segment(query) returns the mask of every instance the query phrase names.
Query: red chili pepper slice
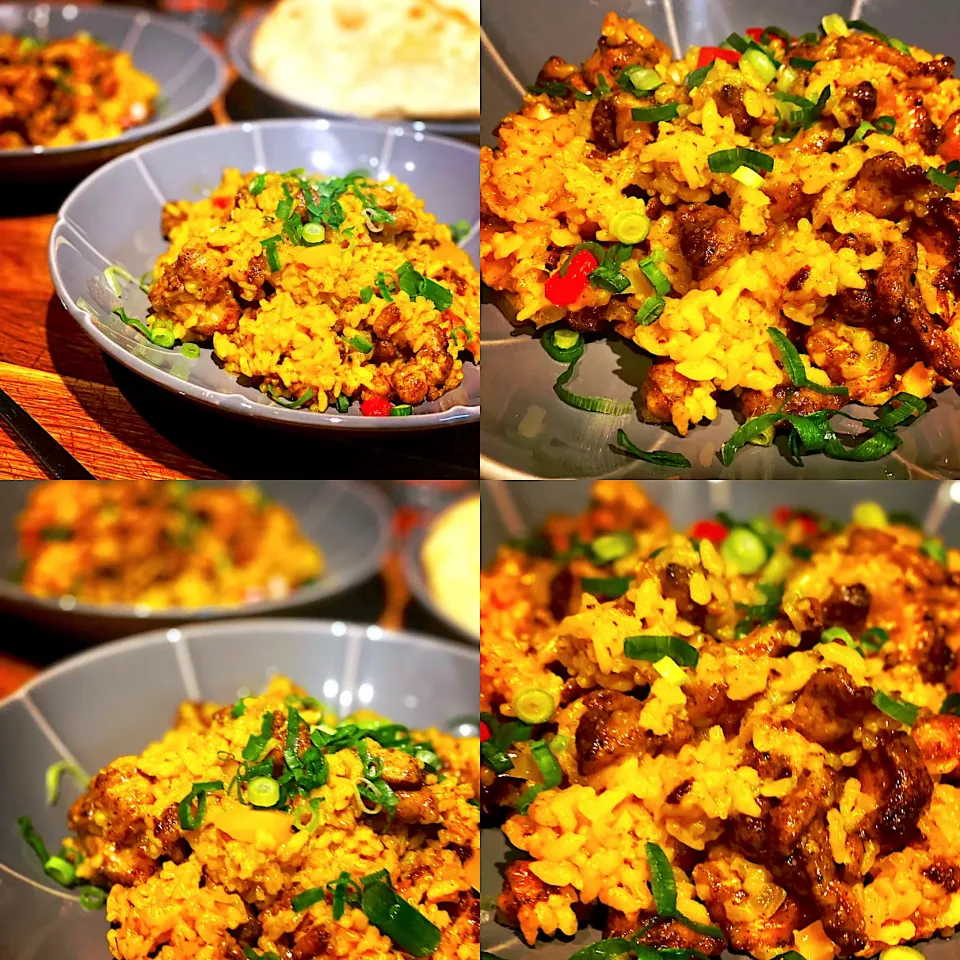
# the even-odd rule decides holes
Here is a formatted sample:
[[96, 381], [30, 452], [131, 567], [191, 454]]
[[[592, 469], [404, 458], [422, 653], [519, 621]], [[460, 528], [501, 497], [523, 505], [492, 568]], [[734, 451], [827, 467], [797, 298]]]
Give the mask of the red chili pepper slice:
[[717, 59], [722, 59], [731, 63], [737, 63], [741, 55], [735, 50], [718, 47], [707, 46], [701, 48], [697, 66], [699, 68], [705, 66], [709, 63]]
[[729, 533], [728, 529], [722, 522], [711, 520], [701, 520], [694, 524], [690, 532], [691, 538], [698, 539], [706, 539], [714, 543], [720, 543], [725, 540]]
[[812, 535], [818, 533], [820, 528], [817, 520], [812, 517], [787, 506], [780, 506], [775, 509], [773, 515], [775, 523], [779, 526], [785, 526], [792, 521], [796, 521], [800, 524], [805, 535]]
[[598, 267], [598, 261], [589, 250], [580, 250], [569, 263], [565, 276], [561, 276], [559, 271], [551, 276], [545, 283], [545, 295], [550, 302], [558, 306], [565, 306], [575, 302], [580, 296], [588, 282], [588, 275]]
[[765, 28], [747, 28], [744, 32], [749, 37], [759, 44]]
[[223, 209], [229, 206], [231, 201], [229, 197], [220, 197], [214, 197], [212, 202], [214, 206]]
[[389, 416], [392, 406], [388, 400], [382, 397], [375, 396], [367, 399], [360, 404], [360, 409], [363, 416]]
[[795, 518], [801, 525], [805, 535], [809, 536], [818, 533], [820, 529], [819, 523], [812, 517], [804, 515], [800, 515]]
[[484, 742], [491, 738], [491, 733], [489, 728], [486, 722], [481, 721], [480, 726], [480, 741]]
[[794, 514], [793, 508], [785, 506], [780, 506], [774, 509], [773, 515], [774, 521], [777, 525], [782, 526], [787, 524]]

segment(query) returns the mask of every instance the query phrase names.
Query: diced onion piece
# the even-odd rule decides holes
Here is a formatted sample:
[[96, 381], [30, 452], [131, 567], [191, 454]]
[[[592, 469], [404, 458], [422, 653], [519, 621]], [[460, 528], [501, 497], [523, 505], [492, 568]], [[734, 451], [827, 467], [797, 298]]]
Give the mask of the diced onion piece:
[[761, 188], [764, 182], [763, 178], [757, 172], [746, 166], [742, 165], [733, 172], [732, 177], [746, 186], [757, 189]]
[[688, 680], [687, 676], [674, 660], [667, 656], [665, 656], [653, 664], [654, 667], [663, 678], [674, 685], [681, 686]]

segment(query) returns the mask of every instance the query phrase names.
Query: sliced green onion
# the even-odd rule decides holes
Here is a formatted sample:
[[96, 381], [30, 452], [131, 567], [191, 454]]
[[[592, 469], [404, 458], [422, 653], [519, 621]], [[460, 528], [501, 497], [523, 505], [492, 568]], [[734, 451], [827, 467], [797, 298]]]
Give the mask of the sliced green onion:
[[182, 355], [189, 359], [196, 359], [200, 357], [201, 353], [200, 347], [193, 342], [182, 343], [181, 350]]
[[581, 357], [584, 351], [584, 341], [581, 333], [561, 328], [551, 327], [546, 330], [541, 338], [541, 345], [545, 351], [553, 360], [564, 363], [572, 363]]
[[629, 577], [614, 577], [602, 578], [584, 577], [581, 581], [581, 586], [584, 591], [593, 595], [599, 595], [613, 599], [622, 596], [629, 588], [631, 581]]
[[606, 256], [606, 250], [598, 243], [594, 241], [585, 241], [578, 244], [572, 248], [559, 268], [558, 275], [562, 277], [566, 276], [570, 264], [576, 255], [583, 250], [588, 250], [594, 257], [598, 264], [602, 263]]
[[723, 933], [721, 929], [715, 926], [706, 924], [700, 924], [691, 920], [680, 914], [676, 914], [674, 918], [687, 927], [697, 933], [703, 936], [710, 937], [714, 939], [723, 940]]
[[960, 693], [951, 693], [944, 700], [939, 711], [940, 714], [945, 714], [960, 715]]
[[858, 126], [855, 132], [851, 138], [850, 143], [862, 142], [868, 134], [870, 132], [876, 129], [874, 125], [866, 121], [862, 121]]
[[261, 241], [261, 245], [264, 250], [269, 268], [271, 272], [278, 272], [281, 268], [281, 263], [277, 249], [277, 244], [281, 239], [281, 235], [277, 235]]
[[119, 318], [126, 324], [135, 328], [149, 340], [151, 339], [151, 331], [141, 320], [129, 316], [123, 307], [113, 308], [111, 313]]
[[694, 668], [697, 664], [699, 659], [698, 650], [679, 637], [654, 635], [627, 636], [624, 640], [624, 656], [631, 659], [655, 662], [666, 656], [673, 660], [679, 665]]
[[791, 555], [802, 560], [809, 560], [813, 555], [812, 549], [802, 544], [796, 544], [791, 547]]
[[301, 232], [302, 239], [307, 243], [313, 245], [323, 243], [325, 239], [325, 228], [322, 223], [312, 221], [302, 225]]
[[513, 698], [512, 705], [515, 714], [523, 723], [534, 724], [544, 723], [550, 720], [556, 708], [556, 703], [549, 692], [537, 687], [530, 687], [519, 691]]
[[[182, 829], [192, 831], [199, 828], [205, 817], [207, 802], [207, 792], [224, 789], [224, 784], [221, 780], [194, 784], [190, 792], [178, 805], [178, 820]], [[197, 803], [196, 813], [192, 812], [192, 804], [195, 799]]]
[[654, 288], [656, 294], [662, 297], [673, 289], [670, 282], [658, 267], [651, 256], [641, 259], [638, 263], [638, 267], [646, 278]]
[[693, 466], [684, 455], [665, 451], [644, 451], [633, 443], [622, 429], [618, 429], [617, 436], [617, 446], [634, 458], [651, 464], [679, 469], [689, 469]]
[[369, 303], [372, 299], [374, 294], [373, 289], [368, 286], [364, 286], [359, 292], [360, 299], [365, 304]]
[[516, 808], [520, 813], [526, 813], [530, 805], [537, 795], [545, 790], [559, 786], [563, 778], [563, 772], [552, 752], [548, 742], [541, 740], [530, 743], [530, 753], [536, 764], [543, 780], [543, 784], [536, 784], [525, 791], [517, 801]]
[[742, 147], [737, 147], [732, 149], [717, 151], [708, 156], [708, 166], [711, 171], [717, 173], [732, 173], [742, 165], [758, 171], [771, 172], [774, 168], [774, 159], [761, 152]]
[[58, 856], [53, 856], [48, 859], [44, 865], [44, 872], [62, 886], [67, 887], [71, 886], [74, 882], [76, 878], [76, 870], [74, 866], [66, 860]]
[[822, 631], [821, 635], [820, 642], [824, 643], [828, 643], [839, 640], [848, 646], [854, 646], [853, 639], [849, 631], [844, 628], [835, 626]]
[[625, 68], [619, 75], [617, 82], [623, 89], [629, 92], [648, 93], [658, 88], [663, 83], [656, 71], [651, 68], [635, 64]]
[[846, 386], [823, 386], [809, 380], [804, 366], [796, 348], [784, 333], [777, 328], [769, 327], [767, 331], [779, 351], [784, 369], [792, 383], [798, 387], [811, 390], [817, 393], [829, 395], [849, 396], [849, 391]]
[[311, 816], [309, 820], [305, 822], [301, 819], [302, 814], [304, 810], [304, 805], [294, 809], [293, 826], [295, 830], [308, 833], [315, 833], [319, 827], [321, 822], [321, 816], [319, 808], [319, 804], [324, 801], [322, 797], [312, 798], [308, 803], [311, 812]]
[[836, 435], [832, 434], [827, 437], [822, 451], [831, 459], [860, 462], [866, 462], [881, 459], [886, 456], [903, 443], [897, 435], [883, 430], [874, 433], [866, 435], [851, 446], [845, 446]]
[[122, 292], [122, 288], [118, 279], [119, 278], [132, 283], [136, 282], [135, 278], [124, 268], [119, 265], [112, 265], [103, 270], [103, 275], [108, 284], [115, 295], [119, 296]]
[[41, 865], [45, 865], [50, 858], [49, 852], [42, 838], [37, 834], [29, 817], [22, 816], [17, 819], [17, 823], [23, 840], [29, 845], [40, 861]]
[[745, 53], [749, 46], [749, 40], [736, 33], [732, 33], [722, 42], [721, 46], [725, 45], [735, 50], [741, 54]]
[[632, 245], [639, 243], [646, 239], [650, 229], [651, 221], [645, 214], [635, 211], [619, 211], [610, 222], [610, 231], [619, 242]]
[[615, 416], [622, 416], [628, 414], [633, 408], [631, 403], [623, 401], [618, 401], [607, 398], [581, 395], [568, 390], [565, 385], [572, 378], [577, 362], [572, 362], [567, 369], [558, 378], [554, 386], [554, 391], [561, 400], [568, 405], [581, 410]]
[[299, 409], [311, 401], [315, 395], [313, 388], [309, 388], [295, 400], [291, 401], [282, 394], [275, 384], [271, 383], [268, 386], [268, 395], [278, 404], [288, 409]]
[[394, 417], [411, 416], [413, 413], [413, 407], [408, 404], [397, 404], [392, 406], [389, 415]]
[[245, 714], [246, 706], [243, 698], [241, 697], [236, 702], [231, 710], [231, 716], [234, 718], [239, 718]]
[[173, 347], [176, 341], [175, 335], [171, 329], [165, 326], [163, 327], [151, 329], [150, 339], [152, 343], [163, 348], [168, 349]]
[[756, 49], [750, 46], [742, 56], [740, 62], [741, 71], [744, 63], [748, 64], [766, 86], [776, 77], [777, 67], [772, 59], [759, 45]]
[[79, 890], [79, 902], [82, 908], [88, 911], [93, 911], [101, 909], [105, 904], [107, 900], [107, 892], [101, 888], [91, 885], [87, 885]]
[[280, 784], [274, 778], [266, 776], [258, 776], [250, 780], [246, 786], [246, 798], [251, 805], [262, 808], [268, 808], [276, 805], [280, 797]]
[[821, 23], [824, 31], [827, 36], [847, 36], [849, 32], [846, 21], [840, 14], [833, 13], [827, 15], [822, 18]]
[[665, 104], [647, 108], [632, 108], [631, 115], [633, 120], [639, 122], [658, 122], [676, 119], [679, 115], [679, 103], [674, 100]]
[[656, 295], [650, 295], [643, 303], [635, 315], [633, 320], [639, 325], [644, 326], [649, 325], [656, 321], [662, 314], [665, 308], [666, 302], [664, 298]]
[[890, 717], [908, 726], [912, 726], [915, 722], [920, 708], [905, 701], [895, 699], [884, 692], [878, 690], [872, 699], [873, 705]]
[[685, 83], [688, 89], [693, 89], [702, 84], [708, 74], [716, 63], [716, 60], [713, 60], [702, 67], [688, 73], [685, 79]]
[[658, 915], [665, 917], [672, 917], [676, 914], [677, 900], [677, 887], [672, 867], [663, 849], [655, 843], [647, 842], [645, 846], [646, 857], [651, 876], [651, 888]]
[[324, 900], [326, 896], [326, 887], [319, 887], [306, 890], [294, 896], [291, 900], [291, 908], [296, 912], [303, 912], [313, 905]]
[[249, 191], [254, 196], [259, 195], [264, 189], [266, 185], [266, 179], [265, 174], [260, 173], [250, 182]]
[[956, 174], [960, 173], [960, 160], [950, 160], [946, 165], [944, 169], [946, 173], [951, 174]]
[[793, 57], [789, 59], [790, 66], [801, 69], [809, 70], [813, 69], [816, 64], [816, 61], [798, 57]]
[[368, 354], [373, 351], [373, 344], [367, 336], [359, 332], [358, 334], [350, 336], [343, 336], [342, 338], [361, 353]]
[[946, 566], [948, 559], [944, 545], [939, 539], [929, 538], [922, 543], [921, 552], [942, 565]]
[[626, 556], [636, 549], [636, 540], [632, 533], [624, 531], [619, 531], [601, 535], [595, 538], [589, 545], [591, 554], [598, 564], [605, 565]]
[[867, 630], [862, 633], [859, 638], [859, 643], [867, 652], [874, 653], [880, 650], [883, 645], [889, 638], [888, 632], [884, 628], [875, 627]]
[[335, 405], [338, 412], [345, 413], [349, 410], [350, 400], [344, 394], [341, 394], [336, 397]]
[[738, 526], [733, 529], [723, 542], [721, 548], [721, 554], [724, 560], [736, 571], [744, 575], [750, 575], [760, 570], [767, 561], [769, 554], [768, 548], [762, 539], [754, 531], [742, 526]]
[[859, 30], [869, 34], [879, 39], [900, 52], [912, 57], [912, 54], [906, 44], [896, 38], [892, 38], [873, 26], [862, 20], [850, 20], [846, 22], [847, 27]]
[[890, 116], [883, 116], [874, 119], [873, 123], [877, 131], [885, 135], [892, 135], [896, 127], [896, 121], [894, 117]]
[[73, 777], [81, 789], [85, 789], [89, 783], [89, 776], [73, 762], [67, 761], [58, 761], [48, 767], [45, 776], [47, 806], [55, 806], [59, 799], [61, 779], [64, 774], [68, 774]]
[[361, 901], [361, 909], [371, 923], [393, 941], [394, 945], [404, 952], [418, 958], [431, 956], [439, 948], [441, 940], [441, 930], [419, 911], [394, 891], [388, 882], [365, 883]]
[[925, 176], [933, 183], [943, 188], [949, 192], [956, 190], [960, 177], [947, 174], [933, 167], [929, 167]]

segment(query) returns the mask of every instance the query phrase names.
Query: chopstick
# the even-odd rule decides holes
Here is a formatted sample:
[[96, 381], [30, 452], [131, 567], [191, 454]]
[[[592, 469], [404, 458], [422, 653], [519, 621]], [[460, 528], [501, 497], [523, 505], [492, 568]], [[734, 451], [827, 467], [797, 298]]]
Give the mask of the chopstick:
[[0, 388], [0, 418], [31, 452], [34, 457], [48, 472], [53, 479], [94, 479], [93, 475], [78, 461], [14, 400]]

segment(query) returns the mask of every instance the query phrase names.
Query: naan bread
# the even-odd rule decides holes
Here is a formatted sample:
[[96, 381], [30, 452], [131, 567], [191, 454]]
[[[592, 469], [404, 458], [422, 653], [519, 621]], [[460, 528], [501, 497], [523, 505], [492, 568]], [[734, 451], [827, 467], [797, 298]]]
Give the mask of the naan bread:
[[480, 19], [479, 0], [281, 0], [255, 33], [251, 53], [254, 68], [267, 84], [288, 96], [334, 112], [381, 118], [446, 118], [479, 116], [480, 109]]

